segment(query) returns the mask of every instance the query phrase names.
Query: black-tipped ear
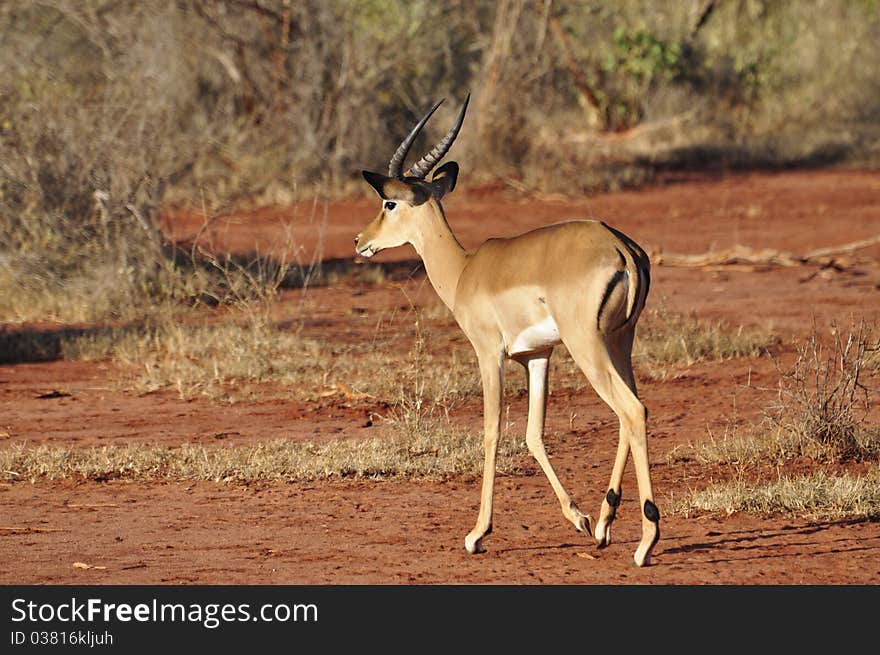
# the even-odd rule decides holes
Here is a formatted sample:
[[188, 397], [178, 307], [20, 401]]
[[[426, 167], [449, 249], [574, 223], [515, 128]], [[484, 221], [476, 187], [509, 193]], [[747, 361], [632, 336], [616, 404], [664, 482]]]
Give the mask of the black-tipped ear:
[[444, 195], [453, 191], [455, 187], [459, 170], [458, 164], [454, 160], [446, 163], [436, 170], [432, 177], [431, 184], [432, 192], [436, 199], [441, 199]]
[[383, 200], [387, 198], [384, 191], [385, 184], [391, 180], [391, 178], [381, 174], [365, 170], [363, 170], [362, 174], [364, 178], [376, 191]]

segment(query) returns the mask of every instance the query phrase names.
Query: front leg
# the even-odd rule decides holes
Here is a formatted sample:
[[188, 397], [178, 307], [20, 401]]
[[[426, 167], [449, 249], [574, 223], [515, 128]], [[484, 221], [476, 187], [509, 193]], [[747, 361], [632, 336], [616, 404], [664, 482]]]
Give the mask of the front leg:
[[500, 433], [504, 364], [503, 352], [500, 347], [477, 352], [482, 380], [484, 407], [484, 447], [485, 453], [480, 508], [475, 528], [465, 537], [465, 548], [469, 554], [484, 552], [481, 539], [492, 531], [492, 514], [497, 447]]
[[524, 356], [520, 361], [526, 369], [528, 375], [529, 405], [526, 438], [527, 447], [539, 464], [549, 481], [560, 503], [563, 515], [573, 524], [578, 531], [590, 534], [592, 518], [580, 511], [560, 481], [547, 455], [543, 438], [548, 389], [548, 379], [549, 359], [553, 349], [542, 353]]

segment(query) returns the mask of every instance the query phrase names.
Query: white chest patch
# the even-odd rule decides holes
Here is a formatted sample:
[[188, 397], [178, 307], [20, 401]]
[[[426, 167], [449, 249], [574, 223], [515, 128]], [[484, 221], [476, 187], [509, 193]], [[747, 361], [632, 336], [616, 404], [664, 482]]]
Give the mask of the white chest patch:
[[546, 319], [521, 331], [514, 339], [512, 343], [507, 349], [509, 355], [539, 350], [558, 344], [560, 341], [560, 335], [556, 322], [549, 315]]

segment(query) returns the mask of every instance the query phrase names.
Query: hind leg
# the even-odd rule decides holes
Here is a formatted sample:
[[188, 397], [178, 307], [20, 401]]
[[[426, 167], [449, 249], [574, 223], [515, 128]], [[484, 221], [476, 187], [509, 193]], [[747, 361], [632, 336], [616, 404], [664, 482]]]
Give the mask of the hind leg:
[[621, 499], [621, 482], [629, 454], [629, 439], [621, 422], [618, 447], [607, 492], [603, 498], [597, 523], [595, 529], [595, 538], [599, 548], [603, 548], [611, 544], [611, 527], [616, 515], [616, 511]]
[[[611, 543], [611, 526], [616, 516], [616, 511], [621, 499], [622, 492], [621, 487], [622, 479], [629, 454], [629, 435], [620, 421], [619, 439], [617, 451], [607, 492], [602, 501], [599, 518], [595, 531], [595, 537], [598, 545], [601, 549]], [[616, 369], [633, 393], [637, 395], [635, 381], [631, 365], [631, 356], [634, 334], [634, 330], [630, 328], [624, 328], [615, 334], [609, 342], [609, 353]]]
[[[575, 338], [562, 337], [564, 342], [576, 362], [586, 375], [599, 396], [610, 406], [619, 419], [621, 440], [619, 444], [611, 481], [611, 490], [619, 497], [620, 481], [626, 461], [627, 449], [632, 455], [636, 472], [642, 517], [642, 537], [634, 555], [635, 564], [640, 567], [649, 563], [651, 552], [659, 538], [659, 513], [653, 501], [653, 493], [649, 469], [646, 430], [647, 411], [626, 379], [632, 380], [632, 372], [627, 358], [622, 357], [618, 351], [618, 343], [610, 344], [598, 331], [586, 333], [582, 330], [574, 332]], [[603, 513], [600, 517], [600, 524], [604, 520], [602, 538], [607, 542], [607, 530], [617, 505], [608, 494], [603, 502]], [[597, 526], [597, 540], [599, 537], [599, 526]]]

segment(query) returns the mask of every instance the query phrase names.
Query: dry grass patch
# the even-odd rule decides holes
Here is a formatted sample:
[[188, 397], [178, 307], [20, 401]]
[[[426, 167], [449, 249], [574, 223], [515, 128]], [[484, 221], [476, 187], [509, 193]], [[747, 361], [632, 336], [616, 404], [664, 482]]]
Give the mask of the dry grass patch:
[[[789, 462], [797, 458], [805, 458], [818, 462], [841, 461], [842, 450], [837, 447], [807, 438], [803, 434], [788, 432], [758, 432], [745, 437], [734, 432], [718, 438], [711, 436], [708, 441], [690, 445], [670, 453], [668, 459], [672, 462], [693, 460], [701, 464], [729, 464], [753, 467]], [[865, 428], [859, 431], [852, 442], [848, 443], [846, 452], [850, 458], [860, 460], [874, 460], [880, 458], [880, 429]]]
[[[380, 334], [361, 344], [337, 344], [293, 327], [283, 327], [269, 318], [279, 283], [276, 278], [246, 282], [243, 291], [229, 284], [236, 292], [226, 316], [207, 316], [200, 311], [169, 305], [157, 308], [151, 319], [127, 325], [92, 329], [67, 329], [53, 332], [27, 331], [0, 335], [6, 353], [22, 362], [59, 357], [81, 360], [109, 360], [118, 365], [118, 387], [137, 393], [173, 391], [185, 399], [200, 397], [228, 401], [279, 393], [259, 386], [268, 383], [280, 384], [291, 398], [309, 402], [340, 388], [380, 403], [396, 403], [407, 394], [417, 394], [425, 403], [439, 405], [447, 409], [482, 393], [476, 357], [468, 343], [449, 343], [449, 330], [459, 330], [446, 307], [412, 308], [413, 327]], [[675, 368], [699, 361], [762, 353], [774, 340], [766, 337], [664, 312], [652, 312], [636, 342], [636, 365], [653, 377], [668, 377]], [[554, 388], [584, 388], [588, 382], [562, 346], [552, 362]], [[527, 379], [512, 362], [504, 381], [506, 394], [524, 393]]]
[[[848, 473], [830, 474], [825, 469], [859, 461], [877, 461], [880, 457], [880, 428], [867, 422], [870, 403], [869, 391], [861, 379], [867, 356], [872, 352], [870, 332], [863, 324], [846, 334], [833, 326], [830, 341], [821, 339], [815, 328], [805, 342], [799, 345], [794, 363], [786, 369], [781, 368], [776, 400], [764, 410], [764, 418], [755, 425], [747, 426], [743, 435], [732, 423], [723, 436], [676, 450], [667, 457], [670, 462], [693, 460], [701, 464], [725, 465], [737, 472], [731, 479], [691, 493], [674, 504], [677, 512], [686, 514], [692, 511], [748, 512], [760, 514], [780, 513], [810, 518], [880, 517], [880, 468], [875, 468], [865, 477]], [[799, 463], [823, 467], [811, 474], [792, 476], [781, 475], [780, 468]], [[776, 467], [775, 478], [769, 483], [760, 479], [770, 467]]]
[[695, 511], [728, 513], [745, 512], [761, 515], [781, 514], [815, 520], [825, 520], [849, 517], [880, 518], [880, 469], [876, 469], [869, 474], [862, 476], [847, 474], [831, 475], [821, 471], [808, 475], [779, 477], [771, 482], [761, 483], [739, 478], [729, 482], [715, 484], [703, 490], [690, 492], [685, 498], [670, 503], [667, 509], [672, 514], [688, 515]]
[[317, 342], [263, 321], [241, 323], [230, 321], [217, 324], [195, 324], [170, 319], [144, 325], [137, 329], [113, 329], [74, 337], [62, 345], [63, 354], [72, 359], [96, 360], [109, 359], [122, 367], [120, 386], [139, 393], [148, 393], [163, 390], [176, 390], [183, 399], [204, 396], [216, 399], [228, 396], [230, 389], [239, 383], [279, 382], [298, 388], [297, 395], [308, 396], [319, 388], [331, 363], [331, 355]]
[[866, 357], [871, 353], [869, 329], [862, 325], [844, 336], [836, 327], [832, 329], [830, 344], [823, 344], [815, 328], [805, 342], [797, 346], [797, 356], [792, 366], [784, 370], [777, 364], [780, 376], [776, 398], [764, 411], [764, 417], [757, 425], [747, 426], [743, 435], [732, 422], [720, 439], [710, 433], [708, 441], [681, 449], [671, 454], [671, 460], [692, 458], [701, 463], [758, 466], [770, 463], [781, 464], [800, 457], [827, 463], [873, 460], [880, 458], [880, 427], [870, 424], [867, 420], [870, 404], [869, 390], [863, 382], [863, 372], [866, 367]]
[[[157, 308], [151, 319], [134, 324], [90, 330], [67, 330], [49, 337], [37, 332], [15, 335], [16, 348], [27, 358], [60, 357], [83, 360], [110, 360], [121, 367], [119, 387], [138, 393], [172, 390], [184, 398], [204, 397], [229, 400], [248, 394], [259, 396], [261, 392], [255, 385], [274, 383], [284, 385], [298, 400], [312, 400], [339, 385], [379, 401], [392, 402], [401, 397], [401, 389], [417, 389], [421, 397], [448, 408], [467, 398], [480, 397], [481, 385], [476, 358], [470, 345], [448, 342], [448, 330], [459, 330], [446, 307], [412, 308], [413, 328], [375, 336], [368, 344], [337, 344], [300, 330], [280, 326], [269, 318], [278, 284], [277, 275], [268, 280], [248, 281], [243, 292], [229, 282], [235, 293], [229, 313], [223, 318], [207, 318], [198, 311], [171, 305]], [[636, 366], [653, 378], [673, 375], [675, 368], [700, 361], [761, 354], [776, 341], [767, 336], [665, 312], [650, 312], [637, 338], [634, 356]], [[554, 387], [581, 389], [588, 383], [563, 346], [552, 360]], [[505, 384], [506, 393], [521, 393], [526, 387], [525, 376], [511, 362]]]
[[703, 361], [718, 362], [741, 357], [757, 357], [768, 353], [772, 347], [780, 343], [779, 337], [763, 331], [732, 326], [720, 321], [708, 321], [692, 315], [677, 314], [662, 308], [646, 311], [638, 327], [633, 354], [634, 365], [649, 377], [662, 380], [673, 376], [678, 369]]
[[[31, 481], [67, 479], [105, 480], [109, 479], [195, 481], [206, 481], [232, 483], [287, 482], [353, 477], [374, 478], [435, 478], [463, 474], [477, 474], [483, 469], [482, 441], [441, 421], [422, 421], [419, 430], [388, 429], [385, 436], [362, 440], [340, 440], [322, 444], [279, 440], [255, 445], [224, 447], [185, 444], [179, 447], [134, 444], [88, 448], [70, 448], [50, 446], [25, 447], [15, 446], [0, 451], [0, 479], [8, 481]], [[523, 443], [507, 439], [499, 448], [499, 471], [518, 472], [526, 453]]]
[[782, 371], [777, 400], [766, 412], [767, 422], [785, 439], [806, 444], [826, 460], [837, 461], [852, 459], [876, 458], [880, 450], [880, 432], [865, 425], [870, 406], [869, 391], [862, 381], [870, 338], [864, 325], [860, 325], [845, 336], [833, 325], [831, 345], [822, 344], [815, 327], [804, 344], [798, 347], [798, 356], [793, 366], [787, 371]]
[[47, 332], [32, 330], [0, 335], [4, 353], [20, 362], [60, 357], [76, 360], [112, 360], [119, 368], [117, 383], [120, 388], [138, 393], [174, 390], [183, 398], [206, 397], [215, 400], [229, 400], [272, 393], [258, 387], [265, 383], [281, 384], [291, 397], [308, 402], [340, 388], [388, 404], [401, 396], [401, 390], [418, 388], [420, 396], [447, 407], [481, 391], [475, 357], [468, 347], [427, 348], [432, 339], [416, 319], [412, 344], [407, 333], [389, 333], [358, 344], [336, 343], [318, 335], [305, 334], [296, 326], [283, 326], [269, 318], [272, 297], [262, 299], [237, 301], [225, 316], [213, 316], [177, 307], [158, 309], [152, 319], [128, 325], [90, 329], [66, 329]]
[[[466, 398], [479, 396], [482, 390], [476, 357], [469, 345], [449, 344], [444, 326], [459, 330], [447, 309], [424, 309], [413, 307], [412, 342], [404, 334], [405, 348], [397, 340], [386, 340], [373, 346], [365, 359], [354, 362], [356, 373], [353, 377], [354, 384], [374, 396], [401, 403], [406, 399], [410, 402], [428, 405], [439, 405], [447, 410]], [[453, 326], [446, 325], [448, 320], [453, 320]]]

